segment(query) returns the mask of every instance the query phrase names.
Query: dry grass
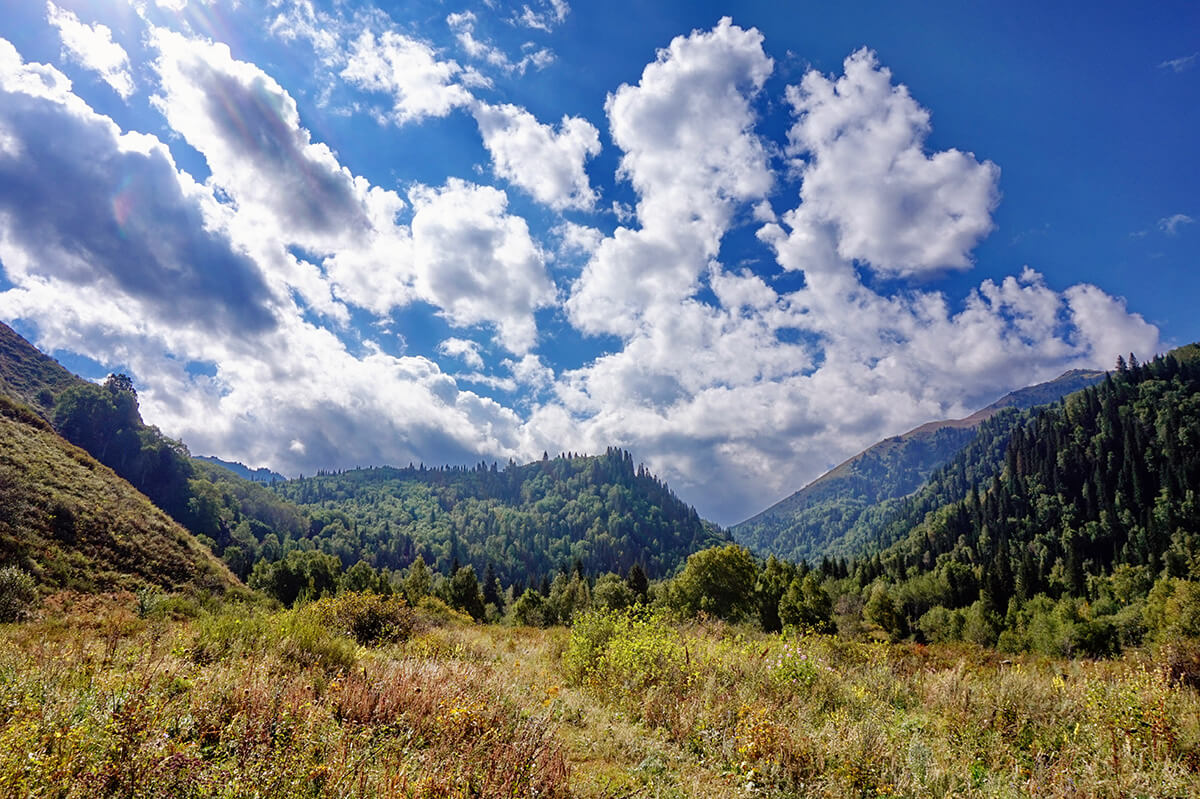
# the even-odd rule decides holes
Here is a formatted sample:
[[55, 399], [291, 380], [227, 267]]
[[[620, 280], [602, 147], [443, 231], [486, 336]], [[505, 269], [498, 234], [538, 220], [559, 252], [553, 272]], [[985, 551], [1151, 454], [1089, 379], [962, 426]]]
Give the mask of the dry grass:
[[711, 798], [734, 796], [1182, 797], [1200, 795], [1200, 695], [1135, 654], [1118, 661], [1076, 662], [1028, 658], [1007, 662], [984, 650], [851, 643], [820, 635], [781, 639], [708, 622], [655, 631], [659, 649], [648, 680], [637, 660], [651, 650], [613, 638], [592, 653], [613, 649], [605, 667], [590, 669], [570, 656], [585, 628], [541, 630], [426, 621], [408, 641], [368, 649], [325, 629], [307, 609], [275, 613], [233, 608], [182, 620], [137, 617], [137, 601], [126, 595], [59, 608], [40, 621], [0, 628], [0, 795], [18, 797], [179, 796]]

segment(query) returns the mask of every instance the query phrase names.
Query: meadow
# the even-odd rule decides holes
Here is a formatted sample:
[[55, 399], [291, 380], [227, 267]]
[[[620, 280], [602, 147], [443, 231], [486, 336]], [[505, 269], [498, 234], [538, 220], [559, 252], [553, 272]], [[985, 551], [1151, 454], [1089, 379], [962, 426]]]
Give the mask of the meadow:
[[965, 644], [928, 646], [848, 640], [790, 630], [776, 636], [714, 620], [675, 621], [647, 609], [584, 613], [569, 627], [537, 628], [478, 624], [431, 599], [411, 610], [401, 602], [353, 594], [281, 611], [256, 603], [220, 602], [165, 595], [120, 594], [51, 596], [33, 621], [0, 626], [0, 795], [8, 797], [651, 797], [1183, 797], [1200, 795], [1200, 693], [1166, 666], [1162, 651], [1134, 650], [1115, 660], [1069, 660], [1007, 655]]

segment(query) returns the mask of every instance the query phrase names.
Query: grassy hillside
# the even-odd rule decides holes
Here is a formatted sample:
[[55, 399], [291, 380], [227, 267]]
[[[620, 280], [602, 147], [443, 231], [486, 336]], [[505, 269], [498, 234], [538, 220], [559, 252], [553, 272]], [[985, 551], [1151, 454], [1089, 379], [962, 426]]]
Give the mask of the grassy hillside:
[[99, 590], [132, 589], [155, 586], [171, 589], [225, 590], [236, 584], [235, 578], [204, 546], [105, 466], [80, 449], [64, 441], [32, 410], [0, 395], [0, 564], [14, 565], [32, 574], [45, 589]]
[[55, 398], [65, 390], [79, 382], [79, 378], [61, 366], [57, 361], [41, 352], [5, 324], [0, 323], [0, 392], [32, 408], [40, 414], [49, 418], [53, 411]]
[[735, 540], [761, 554], [814, 561], [827, 557], [852, 557], [875, 543], [880, 523], [896, 506], [898, 500], [917, 490], [936, 469], [949, 461], [974, 439], [980, 424], [1006, 408], [1025, 409], [1049, 403], [1103, 379], [1103, 372], [1074, 370], [1050, 381], [1015, 391], [964, 419], [931, 422], [872, 446], [765, 511], [729, 529]]

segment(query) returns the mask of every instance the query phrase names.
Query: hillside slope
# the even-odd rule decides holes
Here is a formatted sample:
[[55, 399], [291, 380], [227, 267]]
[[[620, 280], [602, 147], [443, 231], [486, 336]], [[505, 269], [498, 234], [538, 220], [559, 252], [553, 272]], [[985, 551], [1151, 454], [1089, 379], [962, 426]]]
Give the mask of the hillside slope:
[[1040, 594], [1053, 600], [1086, 599], [1094, 641], [1075, 642], [1096, 654], [1135, 640], [1139, 630], [1126, 626], [1120, 611], [1141, 601], [1154, 584], [1173, 578], [1200, 580], [1200, 401], [1200, 351], [1188, 346], [1140, 366], [1135, 363], [1058, 404], [1034, 410], [997, 415], [971, 446], [939, 471], [892, 519], [888, 529], [898, 539], [890, 548], [857, 564], [856, 575], [862, 586], [882, 577], [890, 584], [902, 629], [919, 628], [936, 639], [951, 616], [921, 619], [935, 608], [972, 612], [984, 644], [1005, 628], [1012, 647], [1021, 648], [1022, 636], [1036, 635], [1021, 609]]
[[736, 541], [761, 554], [772, 554], [795, 560], [858, 555], [873, 540], [872, 532], [899, 499], [918, 489], [936, 468], [946, 463], [976, 437], [979, 425], [1006, 408], [1024, 409], [1049, 403], [1102, 380], [1104, 372], [1071, 370], [1056, 379], [1015, 391], [964, 419], [929, 422], [906, 433], [885, 440], [856, 455], [777, 504], [729, 529]]
[[156, 586], [171, 590], [186, 588], [223, 591], [237, 585], [236, 579], [206, 548], [119, 477], [82, 450], [64, 441], [31, 409], [0, 395], [0, 563], [17, 566], [32, 574], [45, 589], [104, 590]]
[[633, 463], [630, 453], [611, 449], [603, 456], [565, 456], [499, 469], [481, 464], [473, 468], [371, 468], [290, 481], [272, 487], [282, 496], [306, 509], [314, 519], [314, 543], [350, 564], [361, 558], [377, 567], [399, 568], [419, 555], [445, 573], [456, 563], [473, 565], [480, 574], [491, 564], [503, 584], [530, 584], [578, 560], [589, 573], [624, 572], [637, 563], [652, 577], [670, 574], [694, 551], [730, 541], [727, 535], [677, 498], [664, 483]]

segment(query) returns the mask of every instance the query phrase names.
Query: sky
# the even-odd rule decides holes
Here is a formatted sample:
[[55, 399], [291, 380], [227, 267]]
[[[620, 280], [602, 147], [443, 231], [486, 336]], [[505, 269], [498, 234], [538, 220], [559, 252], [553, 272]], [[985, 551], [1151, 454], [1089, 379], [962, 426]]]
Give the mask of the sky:
[[0, 318], [85, 378], [121, 371], [134, 378], [145, 420], [200, 453], [294, 474], [381, 464], [470, 464], [626, 447], [704, 516], [727, 526], [751, 516], [872, 443], [934, 419], [963, 417], [1010, 391], [1077, 368], [1109, 368], [1121, 352], [1144, 358], [1199, 338], [1200, 6], [1194, 3], [633, 2], [420, 0], [399, 4], [304, 0], [0, 0]]

